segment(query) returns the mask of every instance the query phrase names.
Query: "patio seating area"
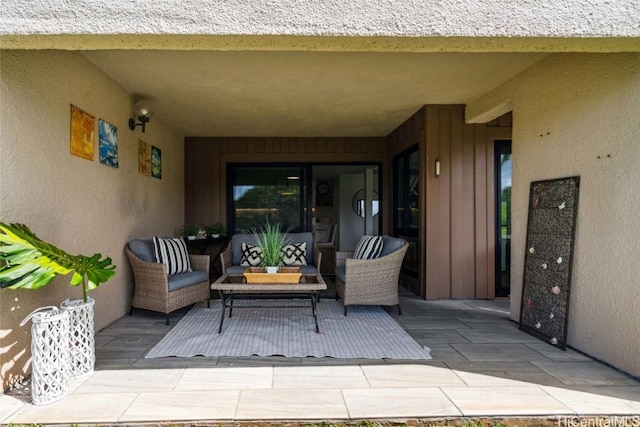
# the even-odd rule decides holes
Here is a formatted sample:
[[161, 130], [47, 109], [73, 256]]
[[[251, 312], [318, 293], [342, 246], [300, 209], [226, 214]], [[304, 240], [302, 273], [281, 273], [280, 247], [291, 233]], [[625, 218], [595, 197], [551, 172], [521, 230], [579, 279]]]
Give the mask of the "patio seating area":
[[640, 412], [640, 382], [574, 350], [561, 351], [522, 332], [508, 318], [508, 300], [482, 301], [425, 301], [405, 291], [401, 293], [402, 317], [397, 314], [395, 307], [387, 307], [388, 312], [419, 343], [430, 347], [433, 360], [417, 361], [358, 359], [258, 357], [210, 357], [145, 359], [144, 355], [175, 325], [189, 308], [174, 311], [175, 320], [167, 327], [164, 314], [137, 309], [132, 316], [124, 316], [96, 335], [96, 371], [87, 378], [73, 382], [69, 396], [57, 403], [40, 407], [29, 404], [28, 390], [17, 390], [0, 398], [0, 423], [83, 423], [182, 422], [205, 421], [228, 422], [255, 421], [313, 421], [390, 420], [394, 421], [488, 417], [566, 420], [576, 416], [613, 415], [631, 418]]

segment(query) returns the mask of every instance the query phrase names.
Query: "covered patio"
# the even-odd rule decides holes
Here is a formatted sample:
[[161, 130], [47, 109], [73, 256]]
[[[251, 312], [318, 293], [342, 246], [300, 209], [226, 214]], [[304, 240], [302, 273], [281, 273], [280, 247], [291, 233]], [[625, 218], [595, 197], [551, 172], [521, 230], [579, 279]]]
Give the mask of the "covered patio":
[[449, 419], [490, 419], [508, 424], [515, 422], [526, 425], [546, 422], [570, 426], [579, 419], [617, 419], [632, 424], [640, 411], [640, 383], [629, 376], [572, 349], [564, 352], [521, 331], [508, 317], [508, 300], [425, 301], [408, 292], [402, 294], [403, 315], [399, 316], [392, 308], [388, 312], [417, 342], [430, 348], [433, 359], [419, 362], [402, 360], [260, 357], [208, 357], [144, 359], [144, 355], [178, 322], [166, 326], [162, 314], [139, 310], [132, 316], [124, 316], [101, 331], [96, 338], [96, 371], [88, 378], [74, 382], [69, 396], [60, 402], [40, 407], [29, 405], [28, 389], [18, 389], [0, 398], [0, 423], [170, 423], [263, 421], [334, 422], [442, 422]]
[[[554, 0], [544, 6], [491, 0], [479, 2], [319, 1], [232, 1], [148, 3], [145, 8], [99, 0], [88, 5], [76, 0], [43, 2], [5, 1], [1, 19], [0, 221], [27, 223], [39, 237], [73, 253], [100, 253], [113, 259], [118, 274], [90, 294], [95, 300], [96, 372], [74, 385], [68, 398], [43, 408], [24, 403], [29, 390], [17, 388], [31, 373], [30, 332], [19, 323], [37, 307], [56, 305], [80, 292], [61, 277], [39, 291], [2, 289], [0, 336], [0, 423], [103, 423], [283, 420], [412, 419], [454, 417], [546, 417], [608, 415], [628, 416], [640, 413], [640, 313], [639, 214], [640, 33], [637, 23], [640, 5], [631, 0], [615, 3]], [[183, 225], [225, 223], [232, 213], [229, 169], [247, 163], [335, 166], [364, 162], [380, 168], [380, 233], [399, 235], [394, 215], [394, 181], [409, 174], [399, 171], [397, 157], [413, 149], [419, 166], [414, 254], [421, 267], [402, 287], [403, 317], [390, 313], [419, 343], [431, 347], [433, 359], [423, 362], [266, 357], [144, 359], [144, 355], [168, 331], [163, 314], [139, 311], [129, 316], [135, 282], [123, 248], [130, 240], [175, 235]], [[580, 175], [581, 183], [567, 332], [568, 352], [563, 352], [518, 330], [522, 299], [529, 186], [533, 181]], [[77, 108], [118, 130], [118, 167], [70, 154], [70, 109]], [[496, 265], [495, 149], [497, 140], [513, 141], [509, 272]], [[155, 101], [153, 116], [145, 129], [127, 127], [137, 100], [146, 97]], [[163, 161], [160, 175], [141, 167], [139, 147], [155, 148]], [[496, 278], [502, 272], [512, 283], [508, 298], [493, 300]], [[311, 232], [311, 204], [306, 204], [307, 228]], [[324, 188], [308, 180], [307, 193]], [[87, 145], [99, 147], [98, 136]]]

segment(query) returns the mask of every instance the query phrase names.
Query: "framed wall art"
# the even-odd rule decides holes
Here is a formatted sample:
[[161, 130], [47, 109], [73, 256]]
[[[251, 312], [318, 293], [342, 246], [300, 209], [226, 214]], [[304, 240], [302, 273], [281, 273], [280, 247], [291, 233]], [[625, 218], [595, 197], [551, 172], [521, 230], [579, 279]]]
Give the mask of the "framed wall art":
[[95, 117], [75, 106], [71, 104], [70, 121], [70, 154], [93, 161], [94, 157], [95, 123]]
[[118, 160], [118, 143], [117, 128], [109, 123], [99, 118], [99, 157], [100, 163], [116, 168], [118, 168], [119, 163]]
[[161, 151], [158, 147], [152, 146], [151, 157], [151, 176], [156, 178], [161, 179], [162, 175]]
[[525, 259], [520, 317], [520, 329], [529, 333], [561, 349], [566, 351], [567, 327], [571, 281], [571, 272], [577, 213], [580, 177], [576, 176], [565, 178], [532, 182], [530, 188]]
[[151, 145], [139, 139], [138, 148], [139, 172], [144, 175], [151, 176]]

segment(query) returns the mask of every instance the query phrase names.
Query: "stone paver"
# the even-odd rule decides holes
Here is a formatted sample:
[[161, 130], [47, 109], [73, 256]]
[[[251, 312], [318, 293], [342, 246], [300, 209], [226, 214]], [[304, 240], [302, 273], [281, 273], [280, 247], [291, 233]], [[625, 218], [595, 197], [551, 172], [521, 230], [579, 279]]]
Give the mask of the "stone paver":
[[406, 365], [362, 366], [365, 375], [372, 388], [414, 388], [437, 387], [460, 385], [461, 386], [465, 385], [464, 381], [452, 370], [440, 368], [436, 366], [407, 364]]
[[570, 386], [585, 386], [598, 385], [602, 386], [619, 385], [637, 385], [637, 382], [630, 378], [609, 367], [595, 361], [567, 361], [563, 362], [534, 362], [534, 364], [544, 371], [557, 378], [564, 384]]
[[143, 310], [136, 310], [98, 333], [96, 337], [96, 372], [85, 378], [72, 381], [69, 396], [59, 402], [44, 406], [32, 406], [26, 389], [0, 396], [0, 423], [78, 424], [87, 423], [145, 423], [207, 421], [252, 421], [392, 419], [474, 416], [535, 417], [614, 414], [632, 416], [640, 413], [640, 382], [629, 377], [572, 349], [565, 352], [525, 334], [508, 317], [508, 300], [484, 301], [425, 301], [406, 293], [402, 295], [403, 317], [392, 308], [387, 311], [415, 340], [431, 349], [432, 360], [421, 361], [317, 358], [307, 357], [208, 357], [145, 359], [143, 355], [170, 330], [189, 309], [179, 310], [171, 315], [171, 325], [165, 326], [164, 315]]
[[63, 400], [47, 405], [37, 406], [26, 404], [20, 408], [17, 412], [3, 421], [18, 424], [49, 424], [53, 423], [64, 424], [97, 423], [111, 423], [118, 422], [122, 415], [138, 396], [136, 392], [120, 392], [118, 393], [72, 393]]
[[611, 397], [601, 392], [596, 389], [592, 392], [581, 391], [556, 387], [544, 387], [545, 391], [556, 399], [561, 401], [578, 414], [587, 415], [610, 415], [620, 414], [635, 415], [640, 414], [640, 387], [634, 387], [635, 393], [629, 388], [628, 393], [637, 395], [628, 399], [615, 397]]
[[0, 422], [8, 419], [21, 409], [25, 404], [20, 400], [14, 397], [6, 395], [0, 395]]
[[313, 389], [297, 390], [290, 389], [282, 390], [275, 390], [248, 390], [242, 391], [235, 418], [239, 420], [311, 420], [334, 419], [348, 419], [348, 412], [341, 391], [337, 389], [327, 389], [317, 390]]
[[97, 393], [114, 394], [132, 392], [159, 391], [170, 391], [174, 390], [180, 379], [184, 375], [185, 369], [163, 369], [160, 376], [157, 371], [149, 370], [132, 370], [120, 370], [96, 371], [78, 387], [77, 392], [84, 394], [93, 393]]
[[324, 366], [274, 367], [273, 380], [273, 388], [278, 389], [302, 389], [306, 388], [323, 389], [336, 389], [368, 388], [369, 386], [366, 376], [360, 366], [355, 365], [353, 366]]
[[190, 368], [186, 369], [176, 385], [174, 389], [180, 391], [191, 390], [238, 390], [261, 389], [271, 389], [273, 382], [273, 367], [217, 367], [217, 369], [197, 368]]
[[241, 390], [219, 390], [215, 391], [203, 390], [189, 392], [155, 393], [141, 393], [119, 419], [128, 422], [151, 422], [159, 420], [170, 421], [183, 421], [209, 419], [222, 420], [232, 420], [235, 416]]
[[351, 417], [356, 419], [387, 418], [425, 417], [444, 416], [461, 416], [462, 414], [449, 398], [438, 388], [413, 388], [409, 391], [403, 388], [386, 388], [382, 389], [351, 389], [342, 391]]
[[514, 416], [557, 415], [571, 415], [576, 414], [573, 410], [538, 387], [532, 386], [525, 387], [511, 386], [498, 386], [494, 387], [444, 387], [443, 391], [456, 405], [465, 416]]
[[454, 343], [450, 345], [470, 361], [530, 361], [528, 362], [538, 361], [542, 362], [551, 360], [540, 353], [528, 347], [524, 344], [510, 343], [479, 344], [473, 343]]

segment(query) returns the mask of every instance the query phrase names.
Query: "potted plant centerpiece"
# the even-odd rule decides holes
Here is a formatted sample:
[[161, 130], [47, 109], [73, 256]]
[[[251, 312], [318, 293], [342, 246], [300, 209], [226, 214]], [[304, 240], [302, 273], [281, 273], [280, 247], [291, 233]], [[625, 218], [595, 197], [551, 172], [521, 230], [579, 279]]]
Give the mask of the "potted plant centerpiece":
[[225, 227], [222, 223], [218, 222], [207, 226], [207, 231], [211, 236], [211, 237], [215, 239], [220, 238], [220, 237], [225, 235], [226, 231]]
[[252, 232], [257, 247], [259, 247], [262, 252], [261, 258], [263, 267], [266, 267], [267, 273], [277, 273], [282, 259], [282, 247], [289, 243], [285, 233], [280, 231], [280, 225], [272, 225], [267, 221], [265, 226], [260, 231], [253, 229]]
[[70, 327], [71, 377], [76, 378], [92, 371], [95, 363], [95, 350], [93, 308], [94, 300], [87, 296], [87, 292], [112, 278], [115, 274], [115, 267], [109, 257], [101, 259], [102, 255], [98, 253], [91, 256], [69, 254], [53, 245], [40, 239], [24, 224], [7, 224], [0, 222], [0, 286], [12, 289], [38, 289], [47, 285], [57, 276], [71, 274], [70, 286], [82, 286], [82, 299], [74, 300], [65, 300], [61, 305], [62, 310], [70, 310]]
[[195, 240], [197, 236], [200, 231], [200, 229], [198, 226], [189, 224], [185, 224], [179, 231], [180, 234], [188, 240]]

